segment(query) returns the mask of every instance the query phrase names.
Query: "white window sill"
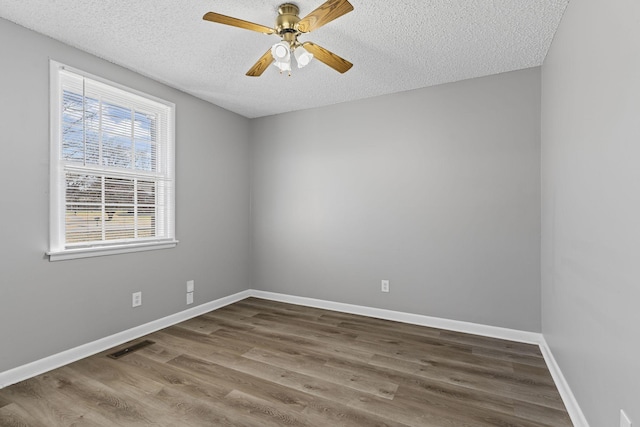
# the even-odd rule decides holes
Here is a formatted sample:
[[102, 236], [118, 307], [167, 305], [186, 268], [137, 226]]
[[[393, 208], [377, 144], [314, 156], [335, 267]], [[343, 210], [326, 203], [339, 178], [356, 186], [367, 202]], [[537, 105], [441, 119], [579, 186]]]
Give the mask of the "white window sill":
[[45, 254], [49, 256], [49, 261], [61, 261], [82, 258], [103, 256], [127, 253], [145, 251], [173, 248], [177, 245], [178, 240], [169, 240], [171, 241], [137, 243], [108, 246], [85, 248], [69, 249], [58, 251], [50, 251]]

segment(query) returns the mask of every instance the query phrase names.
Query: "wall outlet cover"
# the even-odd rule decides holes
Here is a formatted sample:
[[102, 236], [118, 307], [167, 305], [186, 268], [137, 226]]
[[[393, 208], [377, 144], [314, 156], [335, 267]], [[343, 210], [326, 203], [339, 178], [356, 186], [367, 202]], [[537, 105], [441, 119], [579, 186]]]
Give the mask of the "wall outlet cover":
[[132, 295], [132, 307], [137, 307], [142, 305], [142, 295], [141, 291], [137, 292], [134, 292]]
[[390, 281], [388, 280], [382, 280], [381, 283], [381, 292], [389, 293]]
[[194, 280], [190, 280], [188, 281], [187, 282], [187, 293], [194, 292]]
[[186, 301], [187, 305], [192, 304], [193, 302], [193, 293], [191, 292], [186, 294]]

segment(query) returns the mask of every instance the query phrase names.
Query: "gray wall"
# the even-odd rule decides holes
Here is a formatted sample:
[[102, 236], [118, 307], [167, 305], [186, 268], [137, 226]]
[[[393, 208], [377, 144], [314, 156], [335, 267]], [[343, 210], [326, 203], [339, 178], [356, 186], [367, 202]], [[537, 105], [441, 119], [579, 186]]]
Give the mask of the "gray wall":
[[[253, 284], [258, 289], [530, 331], [540, 331], [540, 68], [536, 68], [338, 105], [251, 120], [252, 162]], [[391, 293], [380, 293], [380, 279], [391, 280]]]
[[[196, 305], [246, 289], [250, 286], [249, 257], [248, 120], [124, 69], [0, 19], [0, 121], [2, 152], [0, 159], [0, 178], [2, 182], [0, 244], [0, 372], [162, 317], [186, 309], [185, 298], [186, 279], [196, 279]], [[49, 58], [176, 103], [177, 127], [176, 131], [177, 229], [178, 247], [174, 249], [50, 263], [43, 255], [48, 246]], [[143, 306], [131, 309], [131, 292], [143, 291]]]
[[542, 306], [543, 332], [560, 366], [589, 421], [591, 426], [617, 426], [621, 407], [625, 409], [636, 425], [640, 422], [640, 311], [637, 306], [640, 299], [640, 186], [640, 3], [628, 1], [583, 0], [570, 2], [543, 67], [542, 88]]

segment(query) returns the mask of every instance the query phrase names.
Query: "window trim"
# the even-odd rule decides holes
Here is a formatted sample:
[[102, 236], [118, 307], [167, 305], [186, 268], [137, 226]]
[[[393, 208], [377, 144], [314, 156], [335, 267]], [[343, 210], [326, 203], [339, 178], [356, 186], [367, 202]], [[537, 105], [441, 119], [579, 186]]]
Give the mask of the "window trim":
[[[152, 250], [172, 248], [176, 246], [178, 242], [175, 238], [176, 215], [175, 202], [175, 104], [148, 94], [94, 75], [56, 61], [50, 60], [50, 180], [49, 242], [49, 250], [45, 252], [50, 261], [56, 261], [110, 255]], [[95, 81], [163, 105], [168, 108], [167, 121], [167, 160], [168, 176], [173, 182], [173, 193], [168, 203], [169, 215], [171, 219], [169, 237], [152, 240], [142, 240], [123, 243], [119, 242], [114, 244], [104, 243], [84, 247], [66, 248], [64, 232], [64, 213], [65, 181], [63, 177], [64, 165], [60, 158], [60, 150], [62, 145], [61, 134], [61, 84], [60, 73], [62, 69]]]
[[105, 247], [96, 247], [67, 249], [60, 251], [50, 251], [45, 253], [49, 256], [50, 261], [58, 261], [82, 258], [102, 256], [127, 253], [146, 251], [172, 248], [176, 246], [178, 242], [176, 239], [164, 242], [145, 242], [104, 246]]

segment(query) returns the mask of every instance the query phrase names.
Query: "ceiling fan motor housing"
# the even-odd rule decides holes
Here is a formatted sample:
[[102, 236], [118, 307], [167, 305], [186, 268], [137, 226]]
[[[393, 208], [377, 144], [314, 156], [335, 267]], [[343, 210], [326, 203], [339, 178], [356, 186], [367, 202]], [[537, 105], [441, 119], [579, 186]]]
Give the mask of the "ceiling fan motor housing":
[[279, 14], [276, 20], [276, 31], [285, 41], [293, 42], [298, 34], [297, 25], [300, 20], [299, 15], [299, 8], [295, 5], [290, 3], [286, 3], [281, 5], [278, 9]]

